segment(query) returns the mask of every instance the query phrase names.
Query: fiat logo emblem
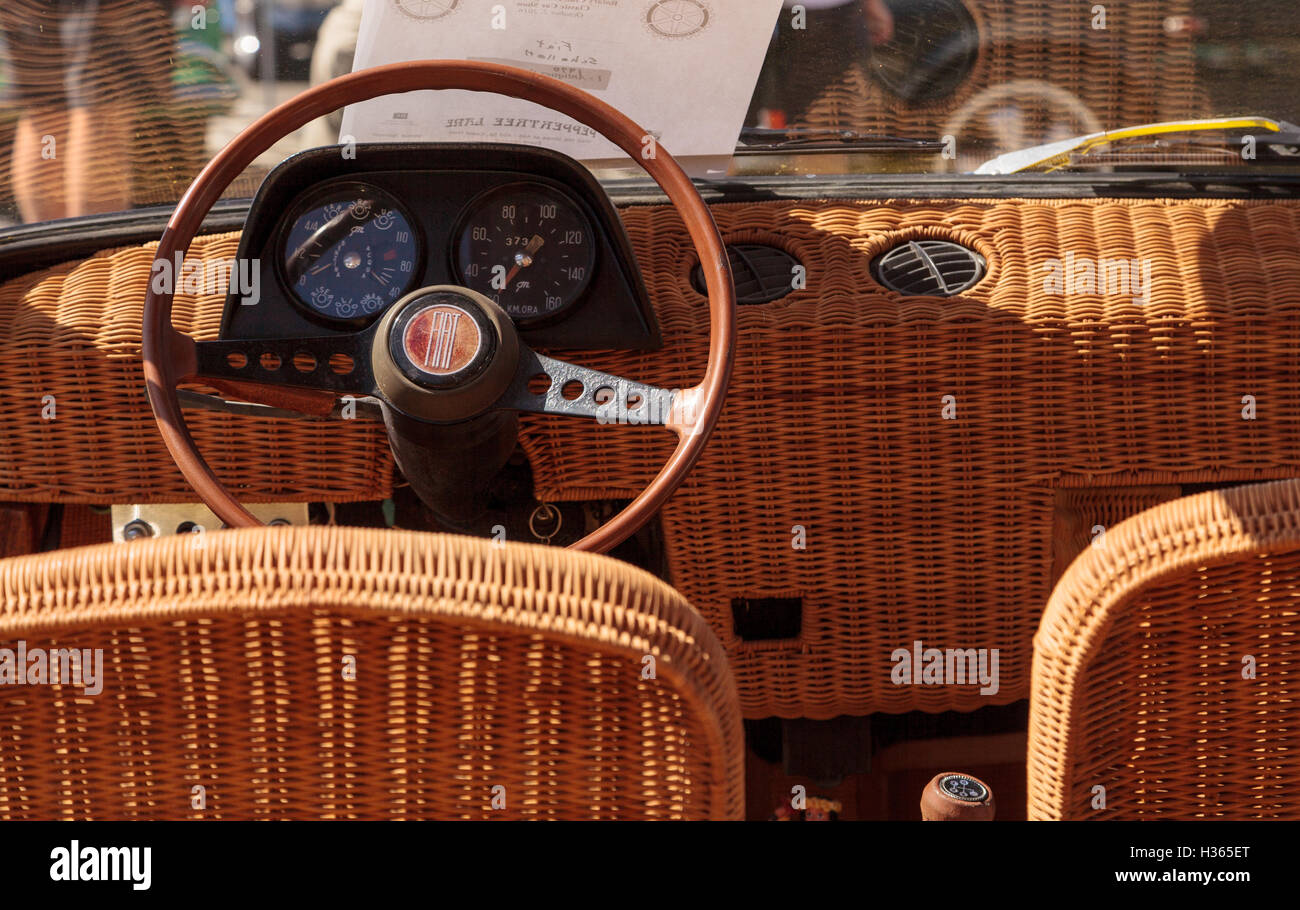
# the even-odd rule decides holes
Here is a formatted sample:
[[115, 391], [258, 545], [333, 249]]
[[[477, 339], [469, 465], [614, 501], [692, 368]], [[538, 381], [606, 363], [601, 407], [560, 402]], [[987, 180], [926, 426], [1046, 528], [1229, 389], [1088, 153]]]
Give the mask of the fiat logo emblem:
[[482, 331], [470, 313], [455, 305], [440, 303], [425, 307], [410, 318], [403, 330], [402, 345], [408, 360], [421, 372], [434, 376], [446, 376], [459, 373], [474, 362], [483, 344]]

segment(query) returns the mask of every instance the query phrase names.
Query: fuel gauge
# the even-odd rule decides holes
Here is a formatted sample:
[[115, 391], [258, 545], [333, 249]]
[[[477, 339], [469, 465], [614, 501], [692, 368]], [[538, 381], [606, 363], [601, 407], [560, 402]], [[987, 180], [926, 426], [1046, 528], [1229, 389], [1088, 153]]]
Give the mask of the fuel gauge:
[[409, 290], [416, 281], [423, 250], [413, 220], [401, 204], [387, 192], [361, 182], [330, 183], [306, 195], [292, 210], [282, 231], [281, 258], [282, 276], [297, 302], [312, 315], [336, 322], [368, 321]]

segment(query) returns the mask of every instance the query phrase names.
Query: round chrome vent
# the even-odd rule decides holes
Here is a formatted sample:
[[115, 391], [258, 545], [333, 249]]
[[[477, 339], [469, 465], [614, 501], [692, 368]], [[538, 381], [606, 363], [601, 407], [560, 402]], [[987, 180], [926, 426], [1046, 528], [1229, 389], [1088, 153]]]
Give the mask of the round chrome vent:
[[984, 276], [987, 266], [985, 259], [977, 253], [956, 243], [940, 240], [921, 240], [904, 243], [891, 249], [874, 260], [871, 267], [873, 274], [882, 285], [901, 294], [913, 296], [952, 296], [972, 287]]
[[980, 39], [978, 25], [962, 0], [885, 0], [894, 17], [894, 37], [887, 43], [874, 49], [871, 62], [871, 72], [890, 92], [909, 104], [933, 103], [954, 94], [968, 79], [978, 58]]
[[[759, 244], [739, 244], [726, 246], [736, 291], [737, 303], [741, 305], [768, 303], [785, 296], [795, 289], [798, 261], [778, 248]], [[691, 285], [701, 296], [708, 296], [701, 267], [697, 263], [690, 274]]]

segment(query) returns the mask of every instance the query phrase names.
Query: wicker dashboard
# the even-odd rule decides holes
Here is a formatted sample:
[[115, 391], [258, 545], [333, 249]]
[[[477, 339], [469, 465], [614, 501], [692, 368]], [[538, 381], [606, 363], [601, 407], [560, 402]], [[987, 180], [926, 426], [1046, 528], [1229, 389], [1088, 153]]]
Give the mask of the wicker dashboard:
[[[1102, 528], [1195, 485], [1300, 475], [1300, 207], [1287, 201], [1004, 200], [781, 201], [713, 206], [727, 240], [779, 245], [807, 268], [807, 287], [772, 303], [741, 307], [736, 367], [726, 410], [707, 452], [661, 515], [675, 584], [716, 629], [729, 653], [746, 716], [828, 716], [877, 712], [967, 710], [1027, 697], [1032, 637], [1056, 576]], [[144, 395], [139, 362], [140, 309], [152, 253], [145, 247], [105, 252], [91, 259], [10, 280], [0, 287], [0, 497], [12, 500], [86, 502], [192, 499], [160, 443]], [[391, 491], [392, 460], [376, 425], [254, 420], [194, 411], [191, 422], [198, 444], [219, 474], [246, 499], [374, 499]], [[622, 210], [667, 346], [654, 354], [560, 352], [584, 364], [670, 387], [691, 384], [701, 375], [707, 347], [707, 305], [688, 280], [693, 255], [678, 216], [665, 206]], [[542, 497], [552, 500], [629, 496], [651, 478], [671, 449], [671, 437], [653, 429], [526, 416], [521, 434]], [[874, 283], [870, 261], [901, 240], [927, 237], [961, 241], [987, 258], [988, 276], [958, 298], [902, 297]], [[892, 654], [918, 647], [999, 650], [996, 692], [974, 680], [962, 685], [898, 684]], [[1151, 269], [1145, 288], [1096, 288], [1050, 280], [1061, 271], [1123, 259]], [[795, 604], [797, 632], [758, 640], [737, 632], [735, 609]], [[215, 336], [221, 300], [177, 295], [176, 325], [200, 337]], [[235, 236], [196, 241], [197, 255], [234, 256]], [[55, 420], [42, 418], [45, 395], [58, 402]]]

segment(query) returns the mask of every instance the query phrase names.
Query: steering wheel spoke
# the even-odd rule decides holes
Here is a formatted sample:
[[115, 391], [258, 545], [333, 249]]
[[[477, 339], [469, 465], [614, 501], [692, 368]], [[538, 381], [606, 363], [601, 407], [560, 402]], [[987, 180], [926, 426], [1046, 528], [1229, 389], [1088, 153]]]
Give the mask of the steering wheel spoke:
[[[599, 424], [620, 425], [669, 426], [681, 393], [638, 382], [543, 355], [522, 347], [515, 379], [498, 406], [526, 412], [594, 418]], [[545, 390], [536, 392], [544, 383]]]
[[375, 383], [367, 352], [369, 344], [368, 332], [353, 335], [296, 339], [222, 340], [195, 342], [196, 369], [195, 380], [210, 379], [281, 386], [356, 396], [371, 396], [375, 394]]

